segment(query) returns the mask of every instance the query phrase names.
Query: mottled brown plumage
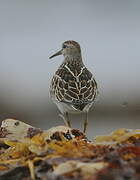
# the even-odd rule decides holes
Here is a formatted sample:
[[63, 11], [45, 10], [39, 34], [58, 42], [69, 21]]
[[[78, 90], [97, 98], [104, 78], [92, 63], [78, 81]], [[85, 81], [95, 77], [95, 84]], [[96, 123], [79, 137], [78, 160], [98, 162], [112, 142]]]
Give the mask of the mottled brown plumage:
[[[57, 55], [63, 54], [64, 56], [64, 60], [60, 67], [58, 69], [53, 77], [50, 90], [50, 93], [53, 100], [57, 105], [63, 116], [68, 117], [68, 113], [73, 113], [84, 112], [87, 114], [95, 99], [98, 91], [97, 90], [97, 84], [91, 72], [87, 69], [83, 63], [81, 55], [81, 51], [80, 46], [77, 42], [73, 41], [67, 41], [63, 43], [62, 50], [55, 54], [55, 55], [51, 56], [51, 58]], [[84, 130], [85, 132], [86, 128], [87, 120], [86, 119]], [[68, 119], [67, 118], [67, 123], [70, 127], [70, 123]]]

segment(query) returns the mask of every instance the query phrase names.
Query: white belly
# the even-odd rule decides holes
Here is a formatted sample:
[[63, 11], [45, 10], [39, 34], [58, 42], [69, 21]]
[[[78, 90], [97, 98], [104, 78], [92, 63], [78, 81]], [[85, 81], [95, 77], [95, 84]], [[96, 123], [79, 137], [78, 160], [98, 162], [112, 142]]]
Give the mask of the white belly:
[[53, 102], [55, 103], [62, 114], [66, 113], [66, 112], [74, 114], [76, 113], [77, 114], [83, 112], [88, 112], [93, 103], [87, 104], [83, 110], [83, 111], [78, 110], [74, 108], [71, 104], [61, 102], [55, 101]]

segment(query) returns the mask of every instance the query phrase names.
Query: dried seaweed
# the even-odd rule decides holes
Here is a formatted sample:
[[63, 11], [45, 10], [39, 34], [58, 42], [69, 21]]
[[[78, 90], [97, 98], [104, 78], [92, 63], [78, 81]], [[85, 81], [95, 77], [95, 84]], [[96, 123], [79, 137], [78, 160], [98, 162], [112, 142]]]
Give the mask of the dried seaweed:
[[[65, 127], [57, 127], [47, 131], [43, 131], [16, 120], [5, 120], [1, 127], [0, 150], [0, 180], [73, 180], [136, 180], [140, 179], [140, 130], [134, 130], [120, 129], [107, 136], [100, 136], [95, 138], [94, 142], [89, 141], [83, 133], [76, 129], [72, 129]], [[17, 125], [19, 127], [18, 132], [14, 130]]]

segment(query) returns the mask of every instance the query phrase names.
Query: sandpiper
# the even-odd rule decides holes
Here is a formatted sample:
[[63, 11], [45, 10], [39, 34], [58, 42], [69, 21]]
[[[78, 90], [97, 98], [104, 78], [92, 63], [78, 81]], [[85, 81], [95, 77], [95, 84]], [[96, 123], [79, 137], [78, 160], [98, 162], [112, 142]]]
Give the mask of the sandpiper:
[[67, 126], [71, 127], [71, 124], [69, 118], [69, 113], [85, 113], [84, 129], [84, 133], [85, 133], [87, 128], [88, 122], [88, 112], [94, 101], [98, 93], [97, 84], [92, 74], [85, 66], [82, 60], [81, 51], [80, 45], [76, 42], [72, 40], [71, 40], [64, 42], [62, 45], [62, 49], [55, 54], [50, 57], [50, 59], [54, 57], [59, 55], [63, 55], [64, 57], [63, 63], [60, 66], [54, 75], [52, 79], [50, 90], [50, 94], [53, 101], [57, 106], [60, 111], [64, 121]]

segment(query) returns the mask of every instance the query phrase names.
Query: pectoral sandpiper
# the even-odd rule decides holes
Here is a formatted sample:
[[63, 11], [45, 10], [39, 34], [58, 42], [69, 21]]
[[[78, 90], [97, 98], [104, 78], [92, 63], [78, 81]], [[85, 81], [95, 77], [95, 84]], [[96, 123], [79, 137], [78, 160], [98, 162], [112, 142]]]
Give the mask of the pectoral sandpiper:
[[80, 113], [85, 112], [84, 130], [82, 131], [86, 132], [87, 127], [88, 123], [88, 112], [94, 101], [98, 93], [97, 84], [91, 72], [87, 69], [83, 63], [81, 54], [81, 50], [80, 45], [76, 42], [71, 40], [63, 43], [62, 48], [62, 49], [55, 54], [50, 57], [50, 59], [54, 57], [59, 55], [63, 55], [64, 57], [63, 63], [60, 66], [54, 75], [52, 79], [50, 90], [50, 94], [53, 101], [57, 106], [60, 111], [63, 118], [67, 126], [71, 127], [71, 124], [69, 118], [69, 113]]

